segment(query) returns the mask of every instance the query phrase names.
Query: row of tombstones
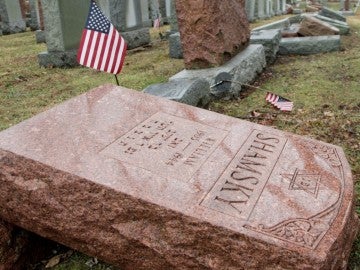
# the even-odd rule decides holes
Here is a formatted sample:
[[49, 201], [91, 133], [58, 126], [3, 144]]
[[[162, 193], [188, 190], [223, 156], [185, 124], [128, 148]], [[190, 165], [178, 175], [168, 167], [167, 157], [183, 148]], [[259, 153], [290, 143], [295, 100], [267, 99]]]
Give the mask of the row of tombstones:
[[[39, 64], [42, 66], [50, 66], [67, 67], [76, 65], [76, 50], [78, 47], [81, 34], [88, 12], [89, 4], [91, 0], [79, 0], [75, 1], [61, 0], [0, 0], [0, 16], [1, 20], [0, 35], [2, 30], [4, 34], [21, 32], [26, 30], [25, 15], [24, 8], [27, 7], [30, 20], [30, 28], [33, 30], [46, 30], [42, 32], [37, 31], [38, 40], [46, 40], [47, 46], [47, 52], [39, 54]], [[98, 4], [105, 14], [112, 22], [116, 28], [120, 31], [127, 42], [130, 49], [149, 44], [150, 40], [149, 28], [155, 18], [162, 17], [164, 22], [171, 23], [171, 32], [176, 32], [177, 28], [175, 6], [175, 0], [96, 0]], [[287, 3], [294, 0], [246, 0], [245, 5], [248, 18], [251, 21], [259, 19], [267, 18], [285, 13]], [[179, 58], [176, 55], [171, 57]], [[45, 36], [40, 34], [45, 32]]]

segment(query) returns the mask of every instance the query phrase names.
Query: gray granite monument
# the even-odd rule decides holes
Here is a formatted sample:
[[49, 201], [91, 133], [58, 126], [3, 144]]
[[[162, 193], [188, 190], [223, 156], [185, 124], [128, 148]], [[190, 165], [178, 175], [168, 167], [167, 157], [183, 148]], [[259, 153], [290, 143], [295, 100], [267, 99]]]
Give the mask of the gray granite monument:
[[0, 0], [0, 11], [1, 25], [0, 29], [1, 29], [3, 34], [12, 34], [16, 33], [23, 32], [26, 30], [26, 23], [22, 15], [20, 3], [19, 1], [9, 0]]

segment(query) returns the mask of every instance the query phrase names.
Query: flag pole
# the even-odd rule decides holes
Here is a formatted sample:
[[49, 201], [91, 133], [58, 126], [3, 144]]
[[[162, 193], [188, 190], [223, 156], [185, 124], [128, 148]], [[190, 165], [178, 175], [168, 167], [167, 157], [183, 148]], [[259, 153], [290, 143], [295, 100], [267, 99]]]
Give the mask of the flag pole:
[[116, 74], [113, 76], [115, 76], [116, 82], [119, 87], [120, 85]]

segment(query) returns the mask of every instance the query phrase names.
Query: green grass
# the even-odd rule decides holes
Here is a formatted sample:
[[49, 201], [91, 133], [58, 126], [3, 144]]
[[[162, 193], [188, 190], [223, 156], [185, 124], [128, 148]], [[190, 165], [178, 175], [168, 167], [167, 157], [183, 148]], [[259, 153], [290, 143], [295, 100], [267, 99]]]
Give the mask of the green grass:
[[[265, 91], [246, 88], [240, 97], [232, 100], [219, 100], [211, 103], [209, 109], [235, 117], [242, 118], [259, 123], [342, 146], [350, 163], [356, 184], [356, 190], [360, 192], [360, 107], [360, 14], [354, 17], [349, 17], [348, 21], [352, 28], [351, 35], [342, 37], [342, 50], [338, 52], [309, 56], [293, 56], [279, 57], [274, 65], [268, 67], [254, 84], [264, 90], [269, 90], [292, 100], [296, 104], [292, 113], [282, 114], [275, 110], [264, 101]], [[105, 83], [115, 83], [114, 76], [80, 67], [69, 69], [46, 69], [38, 67], [37, 54], [47, 49], [43, 44], [36, 44], [33, 31], [20, 34], [0, 37], [0, 131], [51, 107], [65, 100]], [[119, 76], [120, 84], [125, 87], [140, 90], [151, 84], [165, 81], [183, 68], [183, 61], [168, 58], [168, 42], [159, 40], [157, 32], [152, 29], [152, 46], [139, 50], [130, 51], [127, 56], [123, 71]], [[56, 270], [75, 269], [81, 270], [90, 268], [86, 263], [90, 258], [77, 252], [52, 269]], [[358, 238], [352, 250], [349, 269], [354, 270], [360, 269], [360, 238]], [[287, 16], [282, 16], [263, 21], [259, 21], [251, 25], [252, 28]], [[98, 270], [115, 269], [100, 263], [91, 268]], [[360, 214], [360, 202], [357, 198], [357, 210]]]

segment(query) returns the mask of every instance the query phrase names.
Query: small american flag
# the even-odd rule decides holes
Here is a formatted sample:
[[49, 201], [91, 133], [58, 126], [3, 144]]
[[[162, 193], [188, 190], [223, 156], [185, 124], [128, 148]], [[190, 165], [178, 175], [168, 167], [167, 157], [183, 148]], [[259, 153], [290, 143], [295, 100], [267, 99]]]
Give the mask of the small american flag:
[[161, 20], [159, 16], [154, 20], [153, 27], [155, 28], [159, 28], [160, 26]]
[[291, 111], [293, 108], [293, 102], [289, 100], [278, 95], [274, 94], [270, 92], [267, 92], [266, 97], [266, 101], [267, 101], [274, 105], [274, 106], [282, 111]]
[[114, 74], [120, 73], [123, 65], [127, 47], [125, 41], [111, 23], [104, 15], [94, 1], [91, 1], [89, 13], [85, 27], [83, 31], [77, 57], [79, 64], [92, 68]]

